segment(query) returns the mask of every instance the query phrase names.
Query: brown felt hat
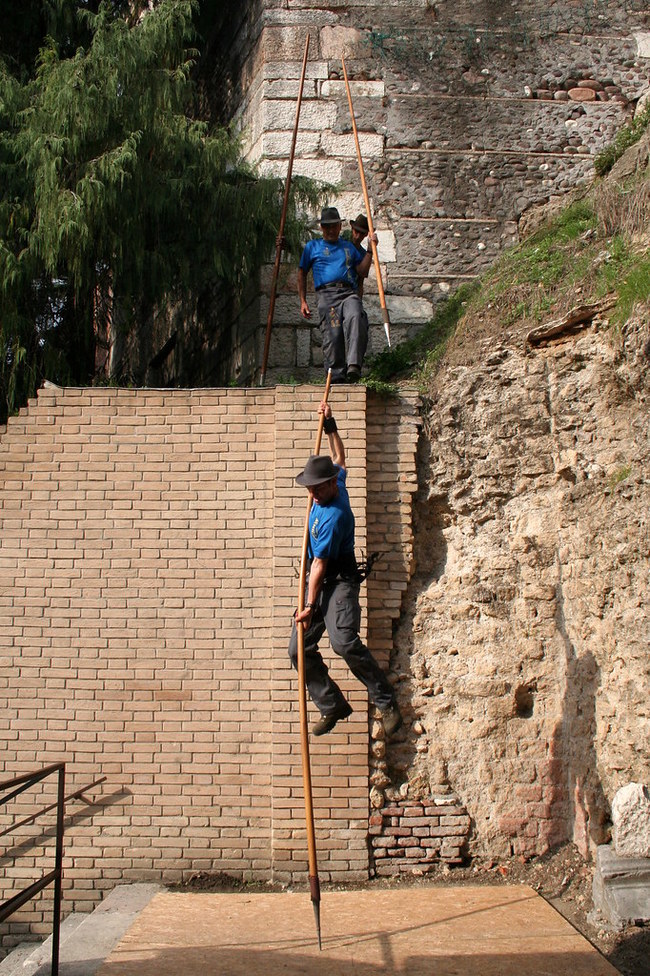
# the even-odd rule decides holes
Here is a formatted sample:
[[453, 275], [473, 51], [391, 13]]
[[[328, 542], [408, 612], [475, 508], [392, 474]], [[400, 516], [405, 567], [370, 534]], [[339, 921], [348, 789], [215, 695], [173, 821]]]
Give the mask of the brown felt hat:
[[334, 207], [324, 207], [321, 212], [320, 224], [323, 225], [341, 223], [341, 218], [338, 209]]
[[367, 218], [364, 214], [359, 214], [355, 220], [351, 220], [350, 223], [351, 227], [354, 229], [367, 234], [369, 233], [369, 226]]
[[312, 455], [309, 459], [305, 466], [304, 471], [295, 476], [295, 481], [300, 485], [306, 487], [314, 486], [330, 480], [338, 476], [339, 469], [333, 463], [329, 456]]

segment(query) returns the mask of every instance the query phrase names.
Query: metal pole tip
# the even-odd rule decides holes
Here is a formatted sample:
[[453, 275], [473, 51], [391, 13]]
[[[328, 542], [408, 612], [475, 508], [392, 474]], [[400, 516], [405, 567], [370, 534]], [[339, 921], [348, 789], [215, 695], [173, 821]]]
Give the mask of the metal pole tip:
[[316, 926], [318, 942], [319, 951], [322, 951], [321, 931], [320, 918], [320, 904], [314, 900], [313, 904]]

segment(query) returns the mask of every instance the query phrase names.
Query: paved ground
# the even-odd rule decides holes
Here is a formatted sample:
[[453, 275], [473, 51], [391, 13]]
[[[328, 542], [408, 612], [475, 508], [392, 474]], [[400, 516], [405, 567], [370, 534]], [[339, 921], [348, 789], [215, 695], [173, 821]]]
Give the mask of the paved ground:
[[529, 887], [452, 886], [443, 888], [331, 892], [323, 892], [321, 904], [322, 951], [318, 949], [314, 914], [308, 893], [157, 893], [97, 971], [97, 976], [283, 976], [349, 976], [357, 971], [365, 976], [545, 976], [615, 976], [617, 970], [554, 909]]

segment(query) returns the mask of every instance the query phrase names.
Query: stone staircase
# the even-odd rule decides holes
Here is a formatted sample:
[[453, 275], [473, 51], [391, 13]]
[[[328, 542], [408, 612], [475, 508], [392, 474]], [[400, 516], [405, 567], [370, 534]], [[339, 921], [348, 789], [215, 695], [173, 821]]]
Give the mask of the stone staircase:
[[[73, 913], [65, 918], [61, 926], [60, 937], [59, 976], [93, 976], [99, 969], [107, 957], [155, 894], [163, 889], [157, 884], [133, 884], [116, 886], [91, 914]], [[51, 936], [41, 944], [22, 943], [0, 962], [0, 976], [51, 976]]]

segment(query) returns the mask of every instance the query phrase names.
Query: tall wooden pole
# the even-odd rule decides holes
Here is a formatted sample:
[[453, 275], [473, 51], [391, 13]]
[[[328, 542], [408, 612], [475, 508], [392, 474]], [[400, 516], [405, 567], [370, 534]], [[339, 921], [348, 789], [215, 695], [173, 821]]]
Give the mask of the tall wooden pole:
[[[297, 622], [299, 705], [303, 782], [307, 835], [310, 893], [315, 915], [319, 949], [321, 948], [320, 907], [320, 893], [315, 836], [307, 716], [304, 640], [304, 623]], [[304, 609], [309, 532], [309, 519], [312, 503], [310, 496], [307, 506], [304, 528], [299, 581], [298, 608], [299, 615]], [[319, 455], [325, 417], [321, 413], [314, 453]], [[331, 384], [331, 369], [329, 369], [322, 402], [327, 402]]]
[[[342, 56], [342, 65], [353, 130], [362, 187], [370, 235], [374, 234], [374, 228], [359, 141], [354, 111], [344, 57]], [[390, 334], [390, 320], [386, 303], [377, 250], [371, 236], [370, 242], [376, 274], [378, 291], [382, 310], [382, 314], [388, 346], [391, 347]]]
[[309, 47], [310, 37], [308, 32], [306, 40], [299, 89], [294, 127], [290, 152], [283, 203], [276, 247], [276, 253], [272, 278], [270, 298], [260, 379], [260, 386], [264, 386], [269, 353], [271, 333], [274, 313], [277, 283], [279, 275], [282, 251], [282, 240], [286, 219], [297, 136]]

